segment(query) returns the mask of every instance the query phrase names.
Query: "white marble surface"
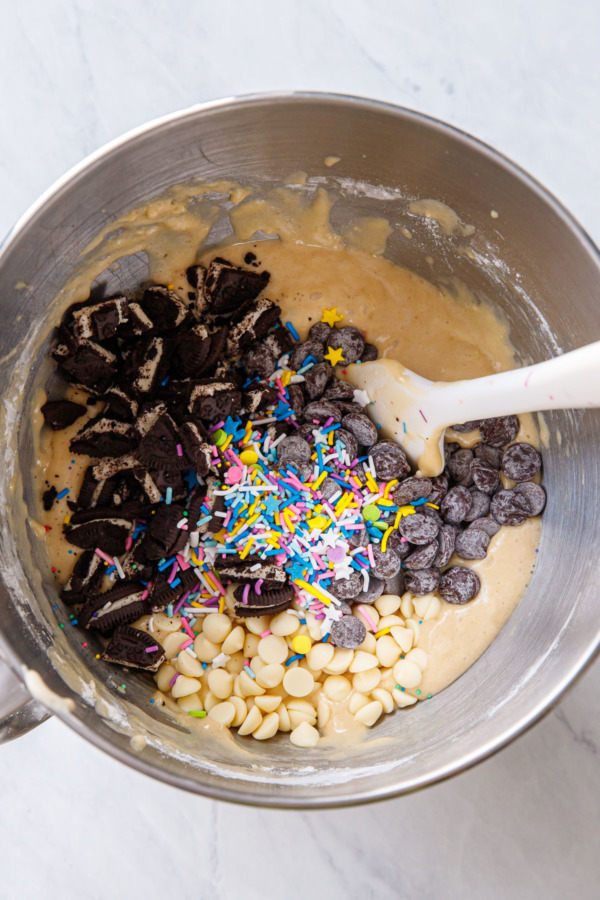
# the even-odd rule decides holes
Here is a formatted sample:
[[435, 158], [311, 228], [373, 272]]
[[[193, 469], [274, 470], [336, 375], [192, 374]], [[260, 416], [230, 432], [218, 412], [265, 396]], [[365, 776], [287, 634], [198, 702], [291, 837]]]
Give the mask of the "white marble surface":
[[[325, 89], [373, 96], [417, 108], [472, 132], [514, 158], [554, 191], [599, 241], [600, 121], [597, 115], [600, 87], [597, 41], [600, 8], [594, 0], [480, 0], [422, 0], [418, 3], [378, 0], [344, 0], [181, 2], [93, 0], [21, 0], [0, 5], [3, 40], [0, 66], [3, 130], [0, 138], [1, 232], [57, 175], [101, 144], [149, 118], [210, 98], [267, 89]], [[260, 898], [465, 898], [596, 898], [599, 894], [600, 724], [597, 717], [600, 670], [597, 664], [553, 713], [509, 749], [465, 775], [414, 796], [354, 810], [298, 814], [238, 808], [191, 797], [118, 766], [54, 720], [0, 750], [0, 896], [7, 900], [59, 896], [61, 900], [129, 897]]]

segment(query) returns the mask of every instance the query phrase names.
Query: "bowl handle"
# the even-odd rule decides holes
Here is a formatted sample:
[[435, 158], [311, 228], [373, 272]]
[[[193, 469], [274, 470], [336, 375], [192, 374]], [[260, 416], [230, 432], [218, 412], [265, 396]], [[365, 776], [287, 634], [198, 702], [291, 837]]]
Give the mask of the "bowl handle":
[[43, 706], [33, 699], [23, 684], [0, 658], [0, 744], [23, 735], [36, 726], [47, 720], [51, 714]]

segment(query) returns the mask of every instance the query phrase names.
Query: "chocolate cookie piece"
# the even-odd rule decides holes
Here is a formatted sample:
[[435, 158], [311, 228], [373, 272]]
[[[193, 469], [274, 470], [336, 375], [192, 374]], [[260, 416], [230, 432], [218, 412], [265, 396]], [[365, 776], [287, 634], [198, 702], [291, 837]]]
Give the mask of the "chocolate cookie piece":
[[188, 309], [177, 293], [163, 286], [158, 285], [147, 289], [144, 293], [140, 303], [142, 309], [160, 331], [172, 331], [182, 324], [188, 314]]
[[435, 518], [425, 515], [421, 511], [413, 514], [401, 517], [398, 528], [401, 533], [411, 544], [422, 545], [428, 544], [435, 539], [441, 527]]
[[399, 506], [409, 505], [414, 501], [423, 498], [429, 498], [432, 493], [433, 488], [432, 481], [427, 478], [412, 476], [406, 478], [394, 489], [393, 496], [394, 503]]
[[178, 334], [175, 340], [170, 365], [172, 376], [184, 378], [199, 378], [203, 375], [211, 344], [211, 338], [205, 325], [197, 324], [183, 334]]
[[164, 648], [156, 641], [153, 635], [127, 625], [124, 625], [116, 629], [109, 642], [102, 654], [102, 659], [107, 662], [117, 664], [131, 668], [136, 668], [155, 673], [166, 659]]
[[502, 452], [501, 448], [497, 448], [483, 442], [479, 442], [472, 448], [476, 459], [483, 461], [494, 468], [494, 469], [499, 470], [501, 466]]
[[526, 481], [517, 484], [513, 489], [514, 493], [521, 495], [527, 500], [530, 510], [530, 516], [535, 516], [540, 515], [544, 508], [546, 503], [546, 494], [544, 488], [533, 482]]
[[431, 493], [428, 496], [428, 502], [438, 506], [440, 505], [448, 490], [449, 484], [448, 479], [443, 475], [439, 475], [431, 479], [432, 487]]
[[354, 602], [357, 604], [371, 605], [384, 593], [384, 580], [373, 575], [370, 575], [369, 580], [369, 584], [367, 590], [363, 589]]
[[542, 460], [538, 451], [531, 444], [520, 442], [512, 445], [505, 450], [502, 457], [502, 470], [506, 477], [516, 482], [524, 482], [529, 481], [536, 475], [540, 468]]
[[498, 448], [510, 443], [516, 438], [519, 428], [519, 421], [518, 417], [514, 415], [485, 419], [480, 423], [479, 428], [483, 441], [493, 447]]
[[490, 538], [494, 536], [500, 529], [500, 525], [495, 520], [489, 516], [475, 519], [469, 526], [467, 530], [471, 531], [476, 530], [481, 530]]
[[43, 492], [42, 497], [42, 504], [45, 511], [50, 511], [54, 503], [58, 493], [55, 486], [51, 485], [47, 490]]
[[444, 520], [448, 523], [456, 525], [460, 524], [468, 513], [471, 507], [472, 498], [469, 490], [463, 486], [458, 486], [450, 489], [440, 504], [440, 512]]
[[518, 526], [524, 523], [531, 515], [531, 508], [526, 496], [511, 490], [500, 490], [492, 497], [490, 510], [493, 517], [500, 525]]
[[457, 484], [468, 486], [473, 483], [471, 468], [474, 457], [473, 452], [468, 449], [462, 448], [452, 453], [447, 462], [447, 467], [451, 478]]
[[200, 476], [205, 476], [208, 472], [212, 463], [212, 456], [211, 445], [197, 424], [191, 421], [185, 421], [179, 430], [179, 434], [185, 458], [189, 460], [194, 471]]
[[136, 302], [131, 301], [128, 305], [127, 318], [118, 328], [118, 337], [127, 340], [141, 335], [153, 329], [155, 325], [150, 318], [143, 310], [141, 306]]
[[317, 341], [326, 346], [332, 332], [332, 328], [325, 322], [317, 322], [310, 327], [308, 334], [308, 339], [311, 340]]
[[193, 416], [210, 423], [217, 422], [230, 416], [234, 418], [239, 415], [242, 403], [242, 396], [232, 381], [206, 380], [202, 383], [194, 386], [190, 394], [189, 410]]
[[128, 316], [128, 304], [125, 297], [118, 297], [90, 306], [86, 306], [73, 312], [72, 319], [74, 332], [79, 341], [89, 340], [98, 341], [109, 340], [115, 336], [120, 326], [127, 322]]
[[139, 405], [137, 400], [127, 394], [121, 387], [114, 386], [108, 390], [104, 396], [106, 404], [103, 411], [103, 415], [107, 418], [111, 419], [115, 419], [126, 422], [133, 422], [138, 414]]
[[69, 355], [59, 359], [61, 369], [69, 381], [82, 387], [97, 395], [102, 395], [113, 383], [116, 377], [116, 355], [100, 345], [90, 341], [80, 343]]
[[463, 559], [484, 559], [487, 554], [487, 549], [491, 538], [482, 530], [476, 529], [468, 529], [458, 533], [455, 546], [455, 553]]
[[480, 588], [480, 580], [477, 574], [471, 569], [464, 567], [457, 566], [452, 567], [442, 574], [439, 584], [439, 593], [443, 599], [447, 602], [461, 605], [469, 602], [475, 598], [479, 592]]
[[386, 551], [383, 553], [378, 545], [372, 545], [372, 554], [374, 562], [371, 566], [370, 573], [383, 580], [393, 577], [401, 569], [401, 559], [394, 549], [386, 547]]
[[57, 401], [47, 401], [41, 408], [41, 412], [44, 418], [44, 424], [54, 430], [63, 430], [71, 425], [87, 411], [85, 406], [68, 400], [61, 400]]
[[341, 600], [353, 601], [362, 593], [363, 580], [358, 572], [354, 571], [346, 578], [341, 578], [337, 580], [333, 580], [327, 590], [335, 597]]
[[146, 589], [138, 582], [121, 582], [108, 591], [89, 598], [79, 614], [79, 621], [87, 628], [106, 636], [112, 632], [117, 626], [129, 624], [148, 612], [149, 608], [146, 599], [142, 599]]
[[464, 423], [451, 425], [450, 428], [457, 433], [468, 433], [475, 430], [479, 428], [481, 420], [471, 420]]
[[[73, 522], [75, 517], [71, 517], [71, 523], [64, 526], [64, 532], [67, 540], [72, 544], [83, 549], [94, 549], [98, 547], [110, 556], [121, 556], [125, 551], [126, 542], [132, 528], [132, 521], [118, 516], [116, 509], [110, 518], [106, 517], [88, 520], [79, 524]], [[90, 512], [95, 514], [95, 509]]]
[[290, 358], [290, 368], [297, 371], [304, 366], [307, 358], [312, 356], [317, 363], [322, 363], [324, 359], [324, 351], [323, 346], [319, 341], [309, 340], [295, 345]]
[[226, 349], [228, 355], [234, 358], [246, 350], [250, 344], [263, 338], [267, 333], [279, 320], [279, 309], [274, 302], [264, 297], [253, 301], [249, 306], [244, 307], [243, 314], [240, 318], [234, 317], [236, 321], [231, 327], [228, 335]]
[[482, 492], [489, 495], [493, 494], [499, 483], [499, 475], [497, 469], [483, 459], [474, 458], [471, 464], [471, 475], [474, 483], [477, 489]]
[[288, 584], [273, 590], [267, 590], [262, 587], [259, 594], [251, 588], [247, 592], [242, 584], [234, 589], [234, 596], [236, 601], [235, 608], [235, 614], [240, 618], [265, 615], [273, 615], [286, 609], [291, 605], [294, 595], [292, 587]]
[[71, 452], [77, 454], [86, 454], [93, 457], [119, 457], [133, 451], [137, 445], [137, 440], [131, 424], [109, 419], [102, 416], [91, 424], [89, 423], [72, 438], [69, 444]]
[[223, 362], [228, 333], [229, 329], [225, 326], [214, 332], [210, 337], [210, 346], [208, 354], [203, 365], [201, 373], [202, 377], [216, 376], [216, 371]]
[[285, 354], [290, 352], [295, 346], [294, 341], [287, 328], [280, 326], [264, 338], [264, 343], [271, 351], [277, 360]]
[[363, 412], [352, 412], [342, 417], [342, 424], [344, 428], [352, 433], [360, 444], [366, 447], [371, 447], [376, 443], [378, 435], [377, 428], [369, 418]]
[[78, 557], [73, 568], [71, 575], [59, 593], [64, 603], [68, 605], [84, 602], [87, 595], [96, 593], [100, 587], [106, 567], [104, 561], [92, 550], [86, 550]]
[[124, 384], [130, 384], [135, 393], [142, 395], [151, 395], [155, 392], [166, 375], [168, 364], [168, 359], [164, 338], [156, 336], [146, 336], [141, 339], [134, 349], [124, 368]]
[[306, 441], [294, 434], [292, 434], [282, 440], [276, 449], [278, 461], [283, 464], [288, 463], [305, 462], [309, 462], [312, 454], [311, 447]]
[[353, 650], [357, 649], [364, 642], [367, 633], [364, 623], [356, 617], [351, 615], [346, 615], [333, 622], [331, 626], [331, 640], [334, 645], [341, 648]]
[[203, 277], [197, 267], [193, 274], [188, 269], [188, 276], [197, 279], [197, 306], [200, 313], [206, 310], [213, 315], [227, 315], [237, 311], [247, 302], [255, 300], [268, 283], [270, 278], [269, 272], [264, 271], [259, 273], [236, 267], [226, 260], [216, 257], [209, 265]]
[[141, 439], [136, 454], [144, 466], [152, 470], [163, 469], [184, 469], [189, 468], [190, 463], [183, 451], [179, 430], [168, 413], [163, 413]]
[[177, 527], [177, 523], [182, 519], [185, 507], [181, 504], [159, 504], [150, 516], [147, 531], [148, 535], [157, 546], [156, 554], [149, 558], [159, 559], [163, 557], [167, 558], [183, 549], [187, 541], [188, 534]]
[[[382, 481], [389, 481], [395, 479], [402, 480], [410, 471], [410, 467], [405, 454], [401, 447], [397, 444], [391, 441], [384, 440], [377, 443], [371, 449], [369, 455], [373, 462], [377, 478]], [[429, 496], [424, 494], [421, 496]]]
[[345, 326], [338, 329], [334, 329], [331, 334], [328, 341], [328, 346], [336, 350], [342, 349], [343, 355], [343, 362], [348, 365], [356, 362], [360, 359], [365, 347], [365, 341], [360, 331], [356, 328], [352, 326]]
[[376, 346], [366, 342], [360, 358], [360, 362], [363, 363], [367, 362], [374, 361], [378, 358], [378, 351]]
[[405, 582], [406, 590], [416, 596], [423, 596], [433, 592], [438, 586], [440, 579], [440, 574], [438, 568], [425, 568], [427, 569], [407, 570], [405, 573]]
[[472, 488], [470, 489], [471, 497], [471, 506], [468, 512], [464, 518], [464, 521], [469, 522], [473, 521], [479, 518], [485, 517], [489, 513], [490, 507], [490, 496], [476, 489]]
[[[247, 414], [251, 415], [258, 411], [277, 404], [278, 396], [277, 388], [267, 385], [260, 385], [246, 391], [244, 395], [244, 407]], [[300, 387], [297, 385], [289, 385], [288, 389], [291, 405], [295, 408], [294, 402], [291, 397], [290, 389]]]
[[341, 414], [338, 409], [332, 402], [322, 399], [306, 404], [302, 414], [302, 418], [306, 424], [312, 424], [316, 422], [322, 424], [331, 418], [333, 423], [341, 422]]
[[437, 539], [410, 553], [405, 559], [403, 563], [407, 570], [413, 570], [429, 568], [433, 565], [439, 550], [439, 545]]
[[333, 381], [326, 390], [324, 394], [324, 399], [335, 401], [342, 401], [353, 402], [354, 398], [354, 389], [351, 385], [344, 381], [334, 377]]
[[264, 343], [252, 345], [243, 358], [243, 365], [248, 376], [252, 378], [257, 376], [262, 380], [267, 380], [275, 371], [277, 367], [276, 359], [272, 353]]
[[438, 534], [438, 550], [433, 561], [434, 566], [441, 568], [447, 565], [454, 551], [458, 530], [456, 526], [449, 524], [442, 525]]
[[304, 376], [305, 379], [304, 386], [309, 399], [313, 400], [322, 396], [333, 377], [333, 371], [331, 366], [325, 363], [320, 363], [307, 370]]
[[253, 584], [260, 579], [264, 584], [264, 590], [269, 591], [282, 588], [286, 584], [288, 576], [285, 570], [275, 565], [258, 560], [261, 564], [259, 569], [252, 568], [257, 562], [249, 564], [245, 561], [243, 565], [232, 564], [228, 556], [226, 565], [215, 561], [215, 567], [223, 581], [227, 579], [244, 584]]
[[187, 592], [197, 587], [199, 583], [193, 567], [186, 570], [178, 572], [176, 578], [170, 583], [168, 582], [169, 574], [168, 569], [158, 574], [147, 602], [150, 609], [154, 613], [164, 611], [169, 604], [176, 604], [181, 597]]

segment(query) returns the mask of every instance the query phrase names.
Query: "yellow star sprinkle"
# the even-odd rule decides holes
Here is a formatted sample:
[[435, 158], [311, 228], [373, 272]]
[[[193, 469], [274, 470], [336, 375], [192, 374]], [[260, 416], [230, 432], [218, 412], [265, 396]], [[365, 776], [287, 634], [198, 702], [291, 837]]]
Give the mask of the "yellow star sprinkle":
[[343, 316], [337, 313], [337, 306], [329, 309], [325, 308], [322, 311], [322, 321], [331, 326], [334, 326], [337, 321], [341, 321], [343, 318]]
[[343, 351], [340, 349], [334, 349], [328, 346], [328, 353], [323, 357], [331, 363], [332, 367], [335, 367], [339, 363], [343, 362]]

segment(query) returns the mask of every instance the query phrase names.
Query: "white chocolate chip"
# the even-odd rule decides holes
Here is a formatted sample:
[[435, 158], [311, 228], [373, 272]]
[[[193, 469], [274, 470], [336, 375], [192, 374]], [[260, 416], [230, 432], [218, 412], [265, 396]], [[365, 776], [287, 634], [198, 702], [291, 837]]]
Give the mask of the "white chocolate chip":
[[394, 701], [392, 695], [388, 690], [379, 687], [372, 691], [372, 696], [374, 700], [378, 700], [382, 705], [384, 712], [388, 714], [392, 712], [394, 708]]
[[327, 724], [330, 718], [331, 713], [331, 709], [325, 697], [320, 696], [317, 705], [317, 722], [319, 729], [323, 729]]
[[257, 706], [253, 706], [249, 711], [244, 721], [237, 731], [240, 736], [249, 735], [259, 728], [262, 722], [262, 715]]
[[166, 659], [170, 660], [174, 659], [179, 651], [181, 644], [190, 639], [185, 632], [171, 632], [162, 640], [162, 646], [165, 652]]
[[224, 640], [221, 648], [222, 652], [230, 656], [239, 651], [241, 651], [244, 646], [245, 632], [242, 626], [238, 625], [232, 630]]
[[204, 619], [202, 632], [209, 641], [218, 644], [222, 643], [230, 633], [232, 629], [232, 623], [230, 618], [224, 613], [210, 613]]
[[373, 633], [368, 632], [364, 640], [358, 649], [370, 653], [374, 653], [376, 646], [376, 640]]
[[203, 705], [200, 697], [198, 693], [194, 693], [181, 698], [177, 700], [177, 704], [180, 709], [185, 712], [196, 711], [203, 711]]
[[238, 727], [242, 724], [246, 717], [248, 712], [246, 704], [244, 700], [236, 696], [231, 696], [228, 701], [232, 703], [236, 711], [235, 717], [231, 723], [232, 727]]
[[245, 658], [251, 658], [257, 655], [258, 651], [258, 647], [260, 640], [259, 636], [251, 633], [246, 633], [243, 648], [243, 654]]
[[311, 693], [314, 687], [314, 677], [308, 670], [298, 667], [288, 669], [283, 678], [283, 687], [291, 697], [304, 697]]
[[288, 710], [291, 729], [293, 729], [303, 722], [307, 722], [308, 724], [313, 725], [316, 723], [316, 714], [311, 715], [305, 712], [296, 710]]
[[227, 700], [231, 695], [233, 691], [234, 678], [230, 673], [223, 669], [219, 668], [209, 672], [207, 680], [211, 692], [218, 698], [222, 700]]
[[236, 716], [236, 709], [233, 703], [227, 701], [219, 703], [212, 707], [208, 713], [208, 716], [226, 727], [231, 726]]
[[202, 685], [198, 679], [181, 675], [180, 675], [175, 682], [171, 690], [172, 695], [175, 699], [189, 695], [197, 692], [201, 689]]
[[326, 674], [341, 674], [348, 670], [354, 656], [354, 650], [336, 647], [331, 662], [323, 668]]
[[194, 677], [201, 678], [204, 672], [204, 670], [199, 660], [195, 658], [185, 651], [180, 651], [174, 662], [175, 667], [180, 674]]
[[291, 729], [291, 724], [289, 714], [287, 709], [284, 703], [281, 703], [277, 709], [277, 714], [279, 718], [279, 730], [283, 732], [289, 732]]
[[209, 689], [203, 694], [203, 701], [206, 711], [210, 711], [213, 707], [217, 705], [221, 702]]
[[274, 616], [271, 620], [269, 627], [273, 634], [284, 637], [295, 634], [300, 626], [298, 618], [294, 615], [287, 615], [287, 610]]
[[279, 706], [282, 701], [282, 698], [273, 694], [266, 694], [261, 696], [257, 696], [255, 699], [255, 703], [261, 711], [269, 713], [274, 712]]
[[400, 616], [391, 614], [386, 616], [382, 617], [379, 623], [379, 628], [382, 629], [395, 626], [404, 626], [404, 620]]
[[380, 701], [374, 700], [361, 708], [355, 715], [356, 719], [363, 724], [370, 727], [379, 719], [383, 711], [383, 707]]
[[417, 698], [407, 693], [394, 688], [392, 692], [393, 699], [398, 707], [406, 707], [412, 705], [417, 702]]
[[260, 695], [265, 693], [265, 689], [255, 682], [257, 681], [251, 678], [246, 671], [242, 671], [238, 677], [239, 685], [244, 697]]
[[265, 688], [270, 689], [274, 688], [282, 682], [285, 674], [285, 669], [280, 663], [272, 663], [263, 666], [256, 674], [256, 680], [258, 684]]
[[316, 747], [319, 741], [319, 733], [316, 728], [315, 728], [306, 722], [302, 722], [290, 733], [290, 741], [296, 746], [303, 748], [312, 748]]
[[381, 666], [388, 668], [392, 667], [399, 658], [401, 650], [397, 642], [391, 634], [386, 634], [377, 639], [376, 655]]
[[276, 712], [273, 712], [266, 715], [258, 729], [252, 732], [253, 739], [261, 740], [265, 740], [274, 736], [278, 730], [279, 724], [279, 718]]
[[178, 632], [181, 628], [181, 616], [177, 615], [178, 616], [169, 617], [163, 613], [155, 613], [153, 616], [153, 625], [154, 633], [163, 632]]
[[287, 659], [288, 653], [288, 647], [284, 637], [272, 634], [259, 640], [258, 649], [258, 654], [265, 664], [281, 664]]
[[379, 619], [380, 617], [378, 612], [373, 606], [363, 607], [366, 609], [366, 613], [363, 612], [363, 608], [359, 605], [353, 608], [353, 615], [361, 621], [362, 621], [368, 631], [377, 630]]
[[414, 619], [407, 619], [406, 622], [406, 627], [412, 630], [413, 634], [413, 643], [414, 645], [418, 644], [419, 637], [420, 631], [420, 626], [418, 622]]
[[194, 650], [200, 662], [211, 662], [221, 651], [220, 645], [212, 642], [202, 633], [197, 636], [194, 642]]
[[370, 702], [368, 697], [363, 694], [358, 692], [354, 692], [350, 698], [348, 702], [348, 708], [350, 713], [354, 715], [359, 710]]
[[398, 645], [403, 653], [408, 653], [413, 646], [414, 634], [412, 630], [408, 628], [397, 626], [391, 628], [390, 634]]
[[177, 673], [175, 668], [169, 663], [165, 661], [159, 668], [154, 678], [155, 681], [160, 691], [168, 691], [170, 683], [173, 678]]
[[269, 629], [269, 616], [261, 616], [259, 617], [248, 617], [244, 619], [244, 624], [247, 630], [258, 637], [265, 631]]
[[332, 660], [334, 653], [334, 648], [332, 644], [319, 642], [312, 647], [307, 656], [307, 663], [311, 670], [318, 671], [324, 669]]
[[330, 675], [325, 680], [323, 684], [323, 690], [326, 696], [331, 700], [336, 702], [345, 700], [351, 692], [352, 686], [348, 678], [342, 675]]
[[411, 661], [419, 667], [421, 671], [424, 671], [427, 666], [428, 662], [428, 656], [422, 649], [418, 648], [414, 648], [406, 655], [406, 659]]
[[379, 668], [372, 668], [369, 670], [362, 671], [353, 675], [352, 682], [353, 690], [367, 694], [368, 694], [372, 691], [379, 685], [381, 678], [381, 672]]
[[413, 614], [414, 611], [413, 606], [413, 598], [411, 593], [407, 592], [402, 596], [401, 603], [401, 610], [402, 616], [406, 619], [410, 618]]
[[420, 668], [415, 663], [405, 659], [401, 659], [393, 666], [393, 672], [396, 683], [405, 688], [414, 688], [418, 686], [422, 679], [422, 673]]
[[349, 672], [354, 673], [365, 671], [378, 666], [378, 662], [377, 658], [373, 653], [369, 653], [361, 650], [357, 650], [354, 655], [354, 658], [349, 667]]
[[400, 609], [401, 599], [398, 595], [384, 594], [375, 601], [374, 605], [381, 616], [391, 615]]

